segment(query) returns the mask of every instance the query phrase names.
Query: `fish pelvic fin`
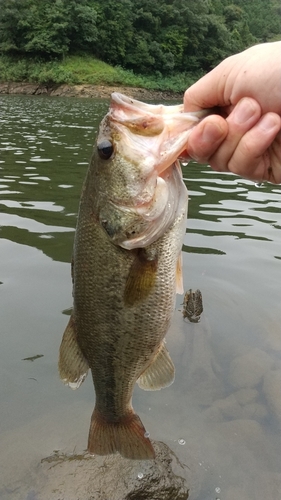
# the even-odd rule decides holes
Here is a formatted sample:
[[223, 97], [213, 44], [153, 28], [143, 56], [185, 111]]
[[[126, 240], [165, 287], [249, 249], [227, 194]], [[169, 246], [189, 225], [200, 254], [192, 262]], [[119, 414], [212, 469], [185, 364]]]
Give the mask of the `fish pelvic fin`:
[[73, 389], [75, 389], [79, 387], [86, 377], [89, 369], [89, 365], [84, 357], [78, 344], [75, 328], [75, 322], [72, 314], [64, 332], [59, 352], [59, 361], [58, 365], [60, 377], [64, 383]]
[[170, 386], [173, 382], [175, 377], [175, 368], [171, 358], [167, 349], [164, 342], [162, 342], [161, 346], [152, 362], [148, 367], [141, 375], [137, 381], [139, 387], [145, 390], [158, 390], [162, 388]]
[[143, 425], [139, 417], [132, 409], [125, 415], [117, 421], [112, 422], [105, 419], [99, 411], [95, 409], [92, 415], [88, 441], [88, 451], [92, 454], [103, 455], [112, 454], [118, 452], [124, 457], [129, 459], [142, 460], [155, 459], [155, 454], [154, 449]]

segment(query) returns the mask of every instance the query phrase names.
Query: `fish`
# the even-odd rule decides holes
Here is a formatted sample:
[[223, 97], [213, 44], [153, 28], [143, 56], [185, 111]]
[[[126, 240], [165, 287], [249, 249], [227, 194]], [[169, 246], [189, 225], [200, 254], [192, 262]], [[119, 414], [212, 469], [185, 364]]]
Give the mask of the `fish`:
[[73, 298], [73, 310], [62, 338], [59, 356], [59, 373], [63, 382], [74, 389], [80, 387], [90, 368], [95, 391], [95, 404], [91, 420], [88, 441], [88, 452], [94, 455], [105, 455], [119, 452], [123, 457], [140, 460], [154, 459], [155, 453], [149, 435], [132, 405], [132, 397], [135, 384], [145, 390], [157, 390], [171, 385], [175, 376], [175, 369], [164, 340], [174, 312], [176, 291], [183, 294], [181, 251], [186, 225], [188, 195], [178, 158], [185, 149], [191, 129], [204, 117], [204, 112], [184, 113], [182, 104], [169, 106], [144, 103], [118, 93], [112, 93], [108, 112], [101, 122], [81, 195], [74, 241], [72, 268]]

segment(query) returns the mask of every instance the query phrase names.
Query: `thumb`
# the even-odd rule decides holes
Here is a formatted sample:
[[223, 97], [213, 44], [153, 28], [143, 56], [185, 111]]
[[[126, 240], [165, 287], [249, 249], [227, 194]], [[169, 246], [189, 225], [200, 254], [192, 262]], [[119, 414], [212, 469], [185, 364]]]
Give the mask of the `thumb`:
[[199, 110], [213, 108], [218, 106], [223, 107], [230, 105], [230, 100], [226, 101], [224, 92], [225, 80], [225, 75], [221, 75], [220, 66], [219, 66], [207, 74], [186, 90], [184, 96], [184, 112], [191, 112]]

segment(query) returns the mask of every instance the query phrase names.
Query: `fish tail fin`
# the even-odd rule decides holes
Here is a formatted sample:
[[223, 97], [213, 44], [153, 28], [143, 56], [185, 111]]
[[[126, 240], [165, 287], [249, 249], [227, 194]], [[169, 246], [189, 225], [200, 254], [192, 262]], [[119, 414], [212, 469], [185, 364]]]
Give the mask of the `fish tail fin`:
[[140, 460], [155, 459], [155, 453], [153, 447], [144, 427], [139, 417], [133, 410], [129, 410], [128, 413], [116, 422], [108, 422], [96, 408], [92, 415], [88, 443], [88, 450], [91, 454], [104, 455], [111, 454], [118, 452], [125, 458]]

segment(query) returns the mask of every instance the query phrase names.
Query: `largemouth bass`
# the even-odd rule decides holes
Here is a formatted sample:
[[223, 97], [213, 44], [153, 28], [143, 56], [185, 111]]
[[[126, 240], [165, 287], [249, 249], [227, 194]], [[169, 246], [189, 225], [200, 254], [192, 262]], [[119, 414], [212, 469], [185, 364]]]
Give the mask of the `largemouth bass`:
[[90, 453], [103, 455], [118, 452], [125, 457], [136, 459], [150, 459], [154, 457], [153, 447], [142, 423], [132, 406], [132, 395], [135, 383], [145, 390], [156, 390], [170, 385], [174, 379], [174, 366], [165, 345], [164, 339], [174, 311], [176, 289], [183, 294], [181, 271], [181, 249], [185, 231], [188, 197], [177, 158], [185, 148], [190, 130], [202, 117], [203, 113], [183, 113], [183, 106], [148, 105], [114, 92], [109, 111], [101, 123], [95, 147], [82, 191], [75, 237], [72, 271], [74, 305], [71, 317], [64, 333], [60, 349], [59, 368], [61, 379], [72, 388], [80, 387], [90, 367], [92, 373], [96, 399], [89, 432], [88, 449]]

